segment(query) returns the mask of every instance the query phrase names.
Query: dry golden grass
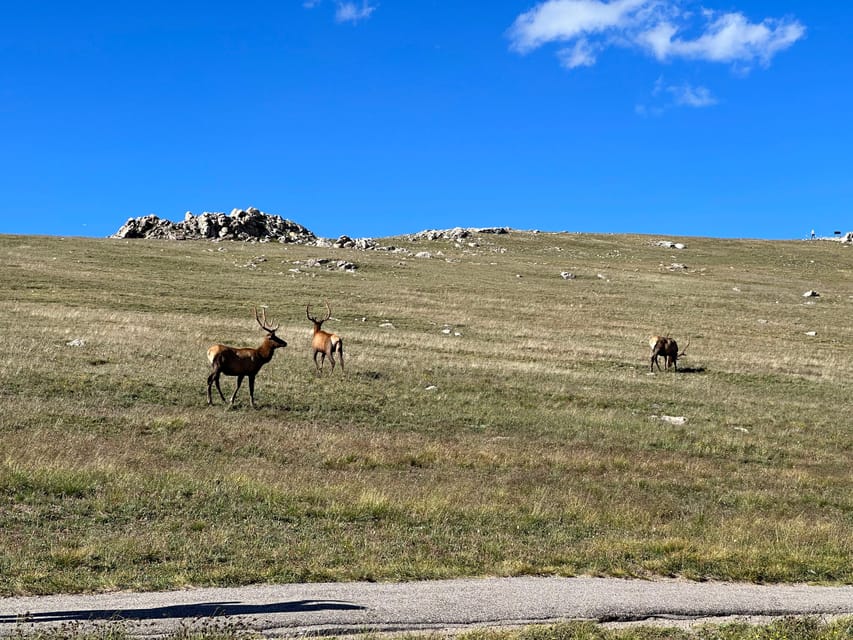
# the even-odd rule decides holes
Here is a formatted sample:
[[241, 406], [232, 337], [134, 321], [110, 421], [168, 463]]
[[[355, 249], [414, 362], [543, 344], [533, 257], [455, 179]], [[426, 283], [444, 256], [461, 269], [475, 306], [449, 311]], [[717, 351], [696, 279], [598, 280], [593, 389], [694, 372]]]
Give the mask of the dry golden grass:
[[[433, 258], [285, 245], [0, 237], [0, 261], [6, 294], [0, 305], [0, 556], [1, 594], [302, 580], [405, 579], [482, 575], [544, 574], [659, 575], [761, 581], [851, 582], [853, 517], [849, 404], [853, 366], [853, 250], [837, 243], [688, 240], [683, 252], [655, 246], [651, 237], [515, 233], [478, 238], [478, 245], [388, 239], [389, 244], [433, 252]], [[206, 407], [206, 347], [213, 342], [256, 347], [262, 337], [250, 309], [263, 304], [288, 343], [256, 378], [257, 411], [248, 407], [248, 389], [241, 389], [234, 407]], [[344, 337], [347, 372], [318, 378], [312, 370], [305, 305], [331, 302], [333, 317], [324, 327]], [[648, 335], [667, 332], [690, 346], [678, 372], [648, 373]], [[359, 264], [355, 274], [305, 267], [308, 257], [344, 258]], [[687, 417], [683, 426], [662, 422], [663, 415]]]

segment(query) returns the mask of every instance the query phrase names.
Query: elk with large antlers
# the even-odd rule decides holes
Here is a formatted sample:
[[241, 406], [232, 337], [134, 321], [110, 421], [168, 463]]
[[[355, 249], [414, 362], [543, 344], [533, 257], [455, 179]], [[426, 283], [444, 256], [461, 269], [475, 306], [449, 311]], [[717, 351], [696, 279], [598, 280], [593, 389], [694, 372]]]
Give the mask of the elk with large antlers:
[[223, 401], [227, 401], [221, 390], [219, 379], [221, 374], [237, 377], [236, 387], [229, 402], [232, 404], [244, 378], [248, 376], [251, 407], [255, 409], [254, 396], [254, 380], [262, 366], [271, 360], [277, 348], [288, 346], [286, 341], [276, 336], [275, 332], [279, 327], [268, 327], [264, 308], [260, 318], [255, 307], [255, 317], [258, 323], [267, 334], [259, 348], [236, 348], [220, 344], [215, 344], [208, 349], [207, 356], [212, 368], [207, 381], [207, 396], [208, 404], [212, 405], [211, 387], [214, 383]]
[[661, 336], [652, 336], [649, 340], [649, 345], [651, 350], [650, 365], [650, 372], [654, 372], [654, 366], [657, 365], [659, 372], [661, 370], [658, 358], [663, 355], [665, 362], [665, 368], [668, 369], [672, 365], [677, 372], [677, 360], [685, 354], [686, 350], [690, 343], [689, 339], [683, 351], [679, 354], [679, 349], [676, 341], [672, 338]]
[[[310, 314], [310, 303], [306, 307], [306, 314], [308, 318], [313, 324], [311, 345], [313, 354], [313, 358], [318, 374], [322, 374], [322, 368], [327, 355], [331, 363], [331, 369], [330, 374], [333, 372], [336, 364], [334, 354], [338, 353], [342, 372], [344, 369], [344, 356], [342, 339], [338, 335], [322, 330], [322, 324], [331, 317], [331, 311], [327, 300], [325, 303], [327, 313], [324, 318], [318, 319]], [[320, 362], [318, 365], [317, 358], [320, 354]]]

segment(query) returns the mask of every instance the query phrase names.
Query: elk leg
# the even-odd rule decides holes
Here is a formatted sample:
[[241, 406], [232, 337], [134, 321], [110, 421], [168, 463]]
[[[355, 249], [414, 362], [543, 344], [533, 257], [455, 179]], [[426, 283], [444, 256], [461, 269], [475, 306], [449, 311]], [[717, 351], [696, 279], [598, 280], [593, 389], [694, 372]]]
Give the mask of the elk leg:
[[221, 389], [220, 382], [220, 376], [218, 373], [215, 379], [215, 384], [223, 402], [227, 401]]
[[208, 377], [207, 382], [207, 401], [208, 405], [212, 405], [211, 389], [214, 379], [215, 373], [211, 373]]
[[234, 400], [243, 380], [244, 376], [242, 375], [238, 375], [237, 378], [236, 387], [231, 397], [230, 403], [233, 404]]
[[344, 355], [343, 351], [342, 342], [338, 345], [339, 360], [342, 371], [343, 373], [344, 369]]
[[331, 365], [331, 369], [330, 376], [332, 372], [333, 373], [335, 367], [334, 350], [330, 350], [329, 355], [329, 357]]
[[254, 376], [250, 375], [248, 378], [249, 384], [250, 400], [250, 404], [253, 409], [255, 408], [254, 397]]
[[650, 366], [650, 372], [654, 372], [654, 365], [656, 364], [658, 368], [659, 372], [661, 369], [658, 358], [658, 354], [654, 353], [653, 353], [651, 357]]
[[211, 393], [211, 384], [215, 383], [218, 392], [223, 402], [226, 402], [226, 399], [221, 389], [220, 384], [220, 370], [215, 370], [209, 375], [208, 380], [208, 404], [212, 404]]

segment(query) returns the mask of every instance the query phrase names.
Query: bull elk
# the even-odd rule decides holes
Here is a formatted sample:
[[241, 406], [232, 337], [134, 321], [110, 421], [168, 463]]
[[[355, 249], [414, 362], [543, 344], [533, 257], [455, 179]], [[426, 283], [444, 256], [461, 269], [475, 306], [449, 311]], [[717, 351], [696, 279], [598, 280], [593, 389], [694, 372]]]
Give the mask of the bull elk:
[[654, 372], [654, 366], [657, 365], [659, 372], [661, 369], [658, 358], [664, 356], [665, 366], [666, 370], [672, 365], [677, 372], [677, 362], [678, 358], [683, 357], [690, 343], [689, 339], [683, 351], [679, 352], [678, 344], [674, 339], [662, 336], [652, 336], [649, 340], [649, 345], [651, 350], [650, 363], [650, 372]]
[[[322, 369], [327, 355], [330, 359], [331, 367], [330, 375], [333, 372], [336, 364], [334, 354], [338, 353], [342, 372], [344, 369], [344, 356], [342, 339], [338, 335], [322, 330], [322, 324], [331, 317], [331, 311], [328, 302], [325, 301], [326, 315], [321, 319], [312, 316], [310, 312], [310, 303], [306, 307], [306, 314], [308, 318], [313, 324], [311, 345], [314, 363], [318, 374], [322, 374]], [[320, 362], [318, 365], [317, 358], [320, 354]]]
[[237, 348], [219, 344], [215, 344], [208, 349], [207, 354], [212, 370], [207, 380], [207, 395], [208, 405], [212, 405], [211, 386], [215, 383], [218, 392], [224, 402], [226, 401], [221, 389], [219, 379], [221, 374], [237, 377], [236, 387], [228, 403], [232, 404], [244, 377], [248, 377], [251, 407], [255, 409], [254, 396], [254, 381], [255, 377], [263, 366], [272, 359], [276, 349], [287, 346], [286, 341], [276, 336], [275, 332], [279, 326], [271, 327], [267, 325], [265, 310], [260, 318], [256, 307], [254, 311], [257, 322], [266, 333], [264, 340], [258, 348]]

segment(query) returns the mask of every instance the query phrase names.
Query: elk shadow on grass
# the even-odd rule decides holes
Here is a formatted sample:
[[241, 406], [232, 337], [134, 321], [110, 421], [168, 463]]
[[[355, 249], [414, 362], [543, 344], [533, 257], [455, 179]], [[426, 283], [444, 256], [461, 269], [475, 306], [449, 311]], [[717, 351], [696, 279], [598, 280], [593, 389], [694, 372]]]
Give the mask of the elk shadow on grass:
[[678, 374], [698, 374], [705, 373], [706, 371], [705, 367], [686, 367], [680, 366], [678, 370]]
[[183, 604], [146, 608], [130, 609], [117, 609], [109, 608], [30, 613], [17, 615], [0, 615], [0, 624], [62, 622], [107, 621], [113, 622], [130, 621], [146, 621], [168, 619], [193, 619], [232, 616], [338, 610], [362, 610], [366, 608], [362, 605], [338, 601], [308, 600], [264, 604], [248, 604], [237, 602], [215, 602]]

